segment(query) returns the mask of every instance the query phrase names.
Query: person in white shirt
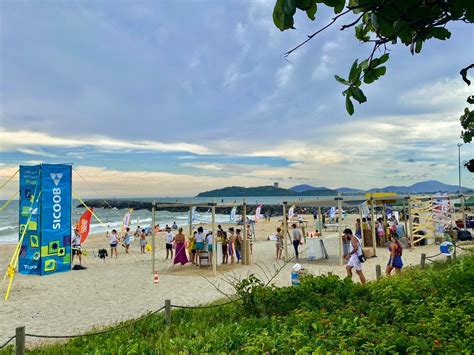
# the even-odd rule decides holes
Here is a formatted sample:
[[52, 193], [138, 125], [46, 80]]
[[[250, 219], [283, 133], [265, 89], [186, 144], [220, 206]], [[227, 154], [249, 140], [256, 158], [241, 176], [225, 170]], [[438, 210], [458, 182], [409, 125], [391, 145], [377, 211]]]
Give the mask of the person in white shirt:
[[212, 232], [208, 232], [207, 236], [206, 237], [208, 249], [209, 255], [209, 263], [212, 267], [213, 257], [213, 237]]
[[110, 257], [112, 258], [115, 251], [115, 255], [117, 259], [117, 250], [118, 238], [117, 231], [114, 229], [113, 229], [109, 237], [108, 230], [105, 236], [109, 238], [110, 247], [111, 249], [111, 253]]
[[166, 231], [167, 231], [166, 236], [166, 258], [167, 260], [169, 256], [171, 261], [173, 258], [173, 245], [174, 237], [171, 231], [171, 228], [168, 227]]
[[355, 269], [359, 277], [362, 284], [365, 284], [366, 280], [364, 275], [362, 271], [362, 265], [359, 256], [362, 255], [362, 249], [360, 241], [357, 237], [352, 234], [352, 230], [348, 228], [343, 231], [343, 236], [346, 240], [350, 241], [350, 247], [349, 254], [344, 257], [348, 262], [346, 266], [347, 276], [348, 278], [352, 278], [352, 269]]
[[204, 234], [204, 230], [202, 226], [200, 226], [197, 231], [195, 243], [196, 243], [196, 249], [197, 265], [199, 265], [199, 258], [200, 252], [204, 250], [204, 240], [205, 236]]

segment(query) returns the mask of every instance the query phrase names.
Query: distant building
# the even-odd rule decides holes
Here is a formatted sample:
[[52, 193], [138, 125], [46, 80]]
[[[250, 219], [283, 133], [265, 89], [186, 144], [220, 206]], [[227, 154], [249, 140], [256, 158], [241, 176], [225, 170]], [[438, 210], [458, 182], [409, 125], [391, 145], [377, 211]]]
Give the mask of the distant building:
[[275, 188], [279, 188], [279, 183], [278, 182], [274, 182], [273, 187]]

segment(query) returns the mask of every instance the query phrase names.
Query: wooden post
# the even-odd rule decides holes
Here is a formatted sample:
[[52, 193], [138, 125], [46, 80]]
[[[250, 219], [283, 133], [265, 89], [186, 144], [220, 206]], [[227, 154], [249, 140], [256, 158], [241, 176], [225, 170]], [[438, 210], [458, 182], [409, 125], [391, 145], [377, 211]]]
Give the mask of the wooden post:
[[171, 305], [171, 301], [169, 300], [165, 300], [165, 315], [166, 323], [168, 326], [171, 325], [171, 309], [172, 311]]
[[341, 197], [337, 197], [338, 213], [338, 229], [339, 249], [339, 264], [343, 266], [343, 251], [342, 232], [342, 199]]
[[408, 203], [408, 207], [409, 221], [409, 236], [410, 244], [412, 249], [414, 248], [414, 244], [413, 225], [412, 206], [412, 205], [410, 197], [409, 195], [407, 199]]
[[403, 210], [402, 210], [404, 218], [404, 224], [405, 236], [408, 240], [408, 225], [407, 216], [408, 212], [406, 210], [406, 198], [404, 198], [403, 201]]
[[447, 256], [447, 261], [449, 264], [452, 260], [452, 256]]
[[285, 260], [286, 263], [289, 260], [288, 255], [287, 235], [288, 235], [287, 217], [286, 212], [287, 214], [287, 202], [283, 202], [283, 214], [282, 218], [283, 226], [283, 241], [285, 256], [284, 260]]
[[193, 230], [192, 232], [193, 227], [192, 218], [192, 210], [193, 208], [190, 204], [189, 215], [189, 237], [192, 237]]
[[421, 255], [420, 265], [422, 269], [423, 268], [425, 267], [426, 259], [426, 255], [427, 254], [423, 253]]
[[243, 241], [241, 245], [241, 250], [242, 264], [247, 265], [249, 264], [249, 258], [250, 250], [248, 247], [249, 242], [247, 238], [247, 206], [245, 200], [244, 200], [242, 208], [243, 208], [242, 218], [243, 222], [243, 228], [242, 233]]
[[381, 278], [381, 266], [377, 264], [376, 267], [376, 279], [378, 282]]
[[[387, 237], [387, 222], [386, 209], [386, 205], [387, 204], [383, 203], [383, 223], [384, 233], [385, 237], [384, 238], [386, 239]], [[386, 241], [385, 239], [384, 241], [384, 242]]]
[[467, 230], [466, 222], [465, 205], [465, 200], [464, 195], [461, 195], [461, 207], [462, 211], [463, 229], [466, 230]]
[[25, 353], [25, 327], [23, 326], [21, 327], [17, 327], [16, 330], [16, 355], [24, 355]]
[[155, 227], [156, 223], [155, 216], [155, 201], [153, 201], [152, 206], [152, 274], [154, 278], [155, 269], [156, 247], [155, 249], [156, 243], [156, 236]]
[[375, 212], [374, 201], [373, 197], [370, 198], [371, 202], [371, 225], [372, 233], [373, 251], [375, 257], [376, 255], [377, 250], [376, 247], [377, 243], [376, 239], [376, 235], [375, 222], [376, 224]]
[[362, 209], [360, 205], [359, 206], [359, 216], [360, 224], [359, 222], [361, 237], [362, 243], [362, 247], [363, 245], [365, 248], [364, 237], [364, 232], [362, 224]]
[[322, 237], [323, 235], [323, 221], [321, 207], [318, 207], [318, 213], [319, 229], [319, 233], [320, 233]]
[[213, 259], [215, 260], [212, 260], [213, 264], [213, 268], [214, 276], [217, 276], [217, 261], [218, 263], [217, 256], [217, 237], [215, 231], [215, 205], [213, 202], [212, 211], [212, 218], [211, 222], [212, 228], [213, 248]]

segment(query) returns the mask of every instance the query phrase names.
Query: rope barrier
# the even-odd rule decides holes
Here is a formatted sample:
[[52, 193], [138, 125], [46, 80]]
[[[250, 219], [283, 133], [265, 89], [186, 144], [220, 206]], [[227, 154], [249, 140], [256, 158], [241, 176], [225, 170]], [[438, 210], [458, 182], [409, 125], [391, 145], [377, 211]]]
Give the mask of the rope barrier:
[[16, 335], [13, 336], [8, 339], [10, 340], [8, 340], [4, 343], [1, 345], [0, 344], [0, 349], [2, 349], [8, 345], [12, 340], [16, 338]]
[[159, 309], [137, 319], [129, 323], [113, 328], [96, 332], [77, 335], [47, 335], [35, 334], [25, 333], [25, 337], [26, 336], [37, 338], [50, 338], [52, 339], [71, 338], [85, 337], [99, 335], [109, 333], [129, 327], [137, 323], [138, 322], [148, 318], [149, 317], [162, 311], [165, 307], [164, 306]]
[[0, 207], [0, 212], [2, 212], [13, 200], [19, 193], [18, 190], [13, 196]]
[[231, 304], [236, 302], [239, 300], [233, 300], [228, 302], [219, 304], [204, 306], [187, 306], [173, 305], [172, 303], [171, 307], [175, 308], [184, 309], [203, 309], [214, 308], [223, 306]]
[[18, 174], [19, 170], [19, 169], [9, 178], [8, 179], [8, 180], [0, 186], [0, 190], [2, 190], [14, 177]]
[[431, 260], [431, 259], [436, 257], [442, 254], [443, 253], [438, 253], [438, 254], [431, 256], [427, 257], [429, 256], [425, 257], [426, 260]]
[[78, 199], [81, 203], [97, 220], [106, 230], [108, 230], [108, 226], [100, 220], [97, 216], [93, 211], [91, 208], [89, 208], [81, 198], [73, 192], [73, 196]]

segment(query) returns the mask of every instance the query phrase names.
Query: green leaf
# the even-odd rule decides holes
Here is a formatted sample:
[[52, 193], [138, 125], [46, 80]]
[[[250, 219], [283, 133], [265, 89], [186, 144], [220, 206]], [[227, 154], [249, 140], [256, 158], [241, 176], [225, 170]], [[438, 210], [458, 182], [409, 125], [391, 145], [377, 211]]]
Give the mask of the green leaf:
[[293, 16], [289, 15], [285, 10], [286, 4], [286, 0], [277, 0], [275, 4], [274, 10], [273, 13], [273, 20], [276, 27], [280, 29], [280, 31], [282, 31], [293, 28], [294, 22]]
[[346, 97], [345, 103], [346, 107], [346, 111], [352, 116], [354, 113], [354, 107], [349, 94], [347, 94]]
[[383, 67], [373, 68], [366, 71], [365, 72], [364, 79], [364, 83], [369, 84], [370, 84], [379, 79], [381, 77], [380, 76], [384, 75], [386, 71], [386, 67], [382, 66]]
[[356, 59], [353, 64], [350, 70], [349, 76], [349, 80], [350, 82], [354, 82], [359, 78], [361, 70], [358, 65], [358, 60]]
[[334, 76], [336, 80], [340, 83], [344, 84], [345, 85], [349, 85], [350, 83], [348, 81], [337, 75]]
[[420, 53], [422, 49], [422, 47], [423, 41], [421, 40], [417, 40], [415, 43], [415, 51], [416, 53]]
[[306, 10], [307, 17], [314, 21], [315, 19], [315, 15], [317, 11], [317, 5], [316, 0], [313, 0], [310, 8]]
[[292, 16], [296, 13], [296, 8], [297, 6], [296, 1], [298, 0], [285, 0], [284, 3], [284, 10], [286, 14]]
[[308, 10], [312, 5], [313, 1], [314, 0], [296, 0], [296, 7], [301, 10], [304, 11]]
[[360, 88], [352, 86], [350, 89], [355, 100], [357, 100], [359, 103], [360, 104], [367, 101], [367, 99], [363, 92]]
[[431, 36], [440, 40], [445, 40], [450, 38], [451, 36], [451, 32], [445, 28], [441, 27], [435, 27], [431, 29], [430, 34]]
[[389, 53], [387, 53], [383, 54], [379, 59], [378, 57], [379, 61], [379, 64], [382, 64], [386, 62], [389, 58]]

